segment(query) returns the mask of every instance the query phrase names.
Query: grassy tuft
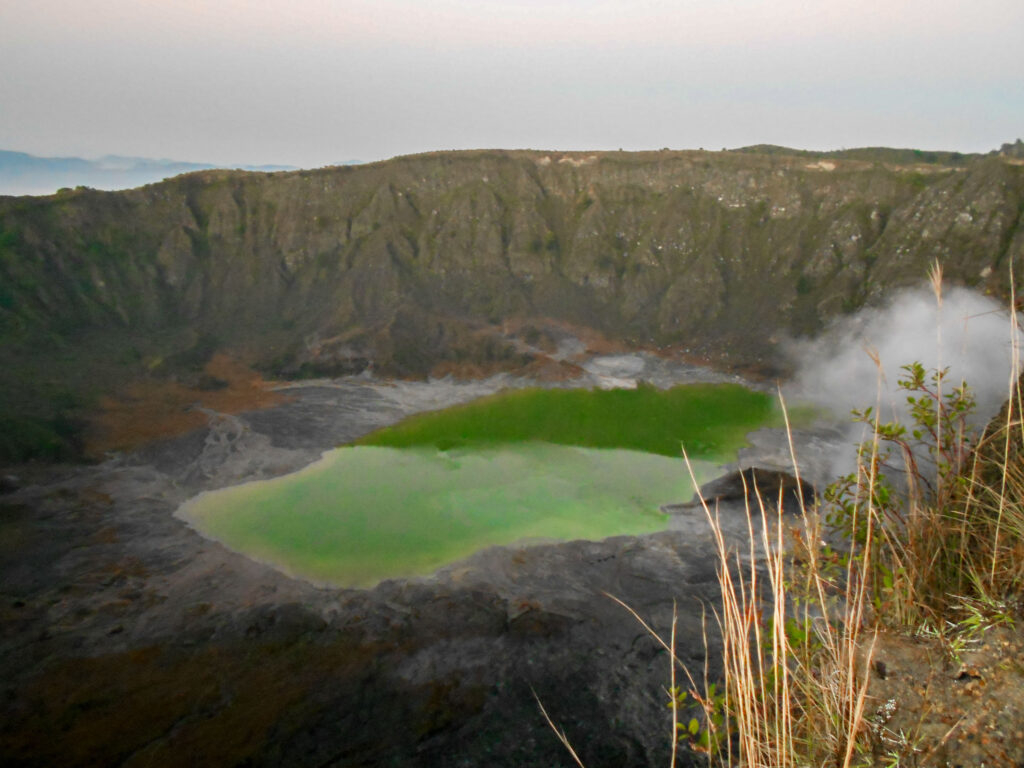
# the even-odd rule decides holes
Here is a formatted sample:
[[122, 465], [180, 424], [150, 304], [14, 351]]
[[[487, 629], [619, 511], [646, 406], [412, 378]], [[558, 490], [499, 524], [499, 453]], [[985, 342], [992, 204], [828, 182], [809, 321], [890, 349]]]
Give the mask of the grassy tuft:
[[[722, 635], [725, 684], [723, 734], [711, 741], [722, 749], [708, 751], [711, 764], [731, 764], [734, 757], [743, 766], [851, 765], [858, 752], [865, 708], [867, 684], [864, 644], [872, 634], [865, 620], [868, 590], [861, 568], [871, 568], [870, 534], [866, 547], [852, 549], [844, 559], [825, 544], [818, 510], [800, 502], [798, 523], [791, 530], [784, 517], [784, 496], [766, 500], [754, 486], [748, 506], [748, 550], [744, 559], [729, 549], [717, 511], [703, 505], [716, 540], [722, 606], [717, 618]], [[787, 546], [787, 530], [796, 546]], [[873, 639], [866, 650], [870, 658]]]

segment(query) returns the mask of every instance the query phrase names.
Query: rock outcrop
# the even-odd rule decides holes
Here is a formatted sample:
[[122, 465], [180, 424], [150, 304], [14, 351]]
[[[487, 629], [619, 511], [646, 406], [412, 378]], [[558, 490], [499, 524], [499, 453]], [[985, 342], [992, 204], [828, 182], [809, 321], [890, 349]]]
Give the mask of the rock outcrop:
[[691, 501], [684, 504], [671, 504], [661, 506], [664, 512], [671, 514], [707, 504], [711, 509], [723, 502], [738, 502], [748, 505], [749, 510], [756, 511], [761, 503], [767, 508], [781, 507], [786, 512], [799, 513], [803, 505], [812, 506], [816, 493], [814, 486], [798, 478], [789, 472], [771, 468], [749, 467], [730, 471], [718, 478], [703, 485]]

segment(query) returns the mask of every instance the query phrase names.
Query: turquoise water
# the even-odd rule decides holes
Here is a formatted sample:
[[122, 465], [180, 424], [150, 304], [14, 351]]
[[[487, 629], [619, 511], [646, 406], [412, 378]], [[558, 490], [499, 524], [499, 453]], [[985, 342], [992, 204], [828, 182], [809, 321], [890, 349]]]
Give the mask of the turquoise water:
[[[205, 535], [301, 578], [344, 586], [368, 586], [387, 578], [425, 575], [488, 546], [535, 540], [600, 539], [615, 535], [647, 533], [664, 528], [667, 519], [658, 506], [689, 499], [694, 491], [685, 462], [680, 457], [632, 449], [626, 423], [637, 420], [636, 401], [647, 411], [659, 399], [648, 390], [635, 401], [617, 396], [620, 407], [597, 412], [593, 418], [608, 420], [627, 447], [597, 448], [524, 439], [522, 415], [503, 419], [516, 422], [520, 439], [495, 442], [464, 435], [461, 425], [454, 433], [446, 425], [480, 424], [472, 405], [409, 420], [415, 434], [428, 436], [421, 440], [410, 439], [402, 426], [373, 435], [405, 445], [348, 445], [325, 454], [321, 461], [290, 475], [201, 495], [187, 504], [179, 513]], [[772, 410], [744, 407], [731, 419], [719, 413], [727, 439], [707, 442], [711, 455], [693, 462], [699, 483], [710, 477], [713, 469], [741, 440], [736, 436], [772, 419]], [[658, 432], [664, 433], [658, 444], [677, 439], [675, 420], [654, 413], [644, 418], [645, 439]], [[538, 407], [537, 394], [529, 394], [529, 413], [540, 413], [549, 432], [551, 405], [566, 393], [554, 391], [554, 398]], [[661, 401], [673, 413], [678, 410], [681, 394], [675, 390]], [[486, 414], [501, 410], [501, 396], [484, 400]], [[522, 393], [509, 394], [513, 415], [525, 402]], [[692, 391], [706, 400], [707, 386]], [[575, 418], [560, 422], [574, 428]]]

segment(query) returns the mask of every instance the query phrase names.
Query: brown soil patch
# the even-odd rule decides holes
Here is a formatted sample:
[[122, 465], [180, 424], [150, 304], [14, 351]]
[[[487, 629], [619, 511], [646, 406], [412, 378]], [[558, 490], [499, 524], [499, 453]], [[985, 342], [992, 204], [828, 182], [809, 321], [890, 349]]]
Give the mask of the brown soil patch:
[[[157, 646], [87, 658], [77, 658], [51, 663], [23, 683], [0, 723], [0, 753], [8, 764], [29, 768], [115, 766], [126, 768], [195, 768], [252, 765], [342, 765], [363, 766], [395, 764], [394, 754], [411, 754], [424, 735], [469, 717], [483, 705], [484, 690], [435, 682], [400, 690], [381, 671], [392, 653], [409, 656], [414, 648], [351, 638], [318, 638], [315, 630], [275, 637], [264, 634], [265, 626], [255, 623], [249, 626], [246, 639], [196, 648]], [[309, 745], [310, 752], [283, 758], [279, 744]], [[320, 741], [325, 742], [332, 760], [314, 751]]]
[[[629, 354], [641, 351], [664, 359], [736, 374], [753, 381], [774, 381], [782, 374], [776, 365], [753, 363], [738, 364], [725, 353], [718, 355], [706, 350], [703, 354], [678, 345], [659, 346], [647, 344], [632, 344], [609, 338], [596, 329], [546, 317], [524, 316], [509, 318], [498, 325], [482, 327], [473, 332], [473, 338], [496, 338], [514, 343], [521, 352], [533, 358], [525, 365], [516, 360], [498, 360], [490, 362], [444, 361], [436, 365], [429, 374], [436, 378], [450, 376], [463, 380], [483, 379], [499, 373], [509, 373], [536, 378], [543, 381], [566, 381], [582, 376], [584, 372], [577, 364], [592, 356]], [[582, 343], [584, 349], [580, 354], [562, 362], [554, 360], [549, 356], [557, 351], [556, 339], [565, 335], [574, 337]]]
[[577, 365], [566, 361], [557, 361], [547, 357], [538, 357], [521, 370], [522, 374], [541, 381], [550, 382], [558, 382], [569, 381], [579, 378], [585, 374], [584, 369]]
[[627, 353], [634, 350], [622, 341], [610, 339], [599, 331], [589, 327], [576, 325], [566, 322], [550, 319], [536, 321], [551, 327], [558, 328], [577, 337], [585, 346], [587, 355], [609, 355]]
[[20, 765], [224, 766], [244, 763], [246, 757], [261, 750], [277, 725], [317, 684], [317, 675], [330, 675], [346, 663], [333, 648], [318, 655], [302, 645], [297, 650], [254, 644], [249, 647], [212, 647], [187, 655], [154, 647], [119, 654], [59, 662], [26, 686], [18, 706], [0, 732], [0, 749]]
[[555, 346], [547, 334], [551, 331], [557, 331], [574, 336], [583, 343], [588, 354], [619, 354], [628, 352], [632, 349], [624, 343], [610, 339], [595, 329], [585, 326], [575, 325], [569, 322], [545, 317], [515, 317], [504, 320], [498, 329], [503, 336], [524, 336], [531, 328], [542, 334], [535, 346], [547, 352], [555, 352]]
[[458, 380], [476, 380], [485, 379], [500, 373], [519, 373], [523, 367], [509, 361], [498, 361], [486, 363], [479, 363], [464, 361], [442, 361], [434, 366], [429, 373], [431, 378], [442, 378], [450, 376]]
[[773, 360], [767, 359], [761, 362], [746, 360], [739, 361], [730, 356], [726, 350], [717, 353], [712, 349], [694, 351], [680, 345], [670, 345], [662, 347], [643, 347], [644, 351], [662, 358], [719, 371], [738, 375], [747, 380], [761, 382], [771, 382], [788, 376], [786, 370]]
[[129, 450], [159, 438], [183, 434], [206, 425], [208, 418], [197, 406], [224, 413], [234, 413], [271, 407], [286, 401], [287, 397], [271, 389], [269, 383], [249, 367], [225, 354], [218, 353], [205, 366], [200, 384], [206, 383], [206, 388], [191, 387], [174, 380], [141, 380], [130, 383], [117, 395], [102, 397], [98, 412], [91, 416], [86, 433], [86, 455], [100, 458], [106, 451]]
[[1012, 625], [1002, 625], [978, 632], [950, 648], [940, 646], [938, 641], [890, 634], [880, 635], [875, 648], [868, 689], [867, 718], [878, 758], [892, 760], [899, 755], [902, 764], [945, 766], [1024, 766], [1024, 631]]
[[445, 361], [436, 365], [431, 371], [431, 377], [436, 378], [451, 376], [458, 380], [481, 380], [500, 373], [509, 373], [544, 381], [556, 382], [573, 380], [585, 374], [583, 369], [572, 363], [554, 360], [546, 356], [538, 356], [525, 365], [518, 365], [507, 362], [479, 363]]

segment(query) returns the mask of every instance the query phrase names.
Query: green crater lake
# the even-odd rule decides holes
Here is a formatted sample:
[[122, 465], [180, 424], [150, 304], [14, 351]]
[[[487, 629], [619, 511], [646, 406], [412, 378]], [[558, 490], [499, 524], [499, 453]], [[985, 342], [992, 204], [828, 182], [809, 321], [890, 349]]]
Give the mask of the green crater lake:
[[632, 390], [513, 390], [442, 411], [421, 414], [325, 454], [321, 460], [294, 474], [203, 494], [188, 502], [178, 513], [204, 535], [298, 577], [344, 586], [368, 586], [387, 578], [425, 575], [485, 547], [532, 540], [596, 539], [661, 530], [668, 522], [659, 505], [688, 499], [694, 491], [681, 451], [684, 445], [701, 483], [722, 462], [732, 460], [750, 430], [779, 422], [771, 396], [736, 385], [700, 385], [661, 390], [645, 386]]

